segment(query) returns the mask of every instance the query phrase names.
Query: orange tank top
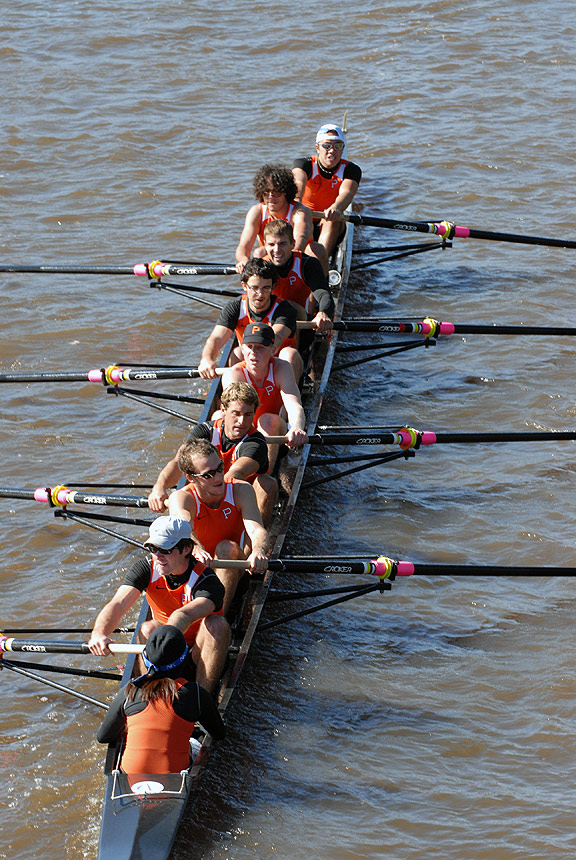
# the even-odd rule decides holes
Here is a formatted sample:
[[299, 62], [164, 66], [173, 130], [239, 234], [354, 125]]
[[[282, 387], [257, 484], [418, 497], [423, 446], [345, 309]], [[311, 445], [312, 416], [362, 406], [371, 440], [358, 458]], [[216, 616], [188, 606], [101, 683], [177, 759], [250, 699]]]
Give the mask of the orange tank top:
[[235, 494], [235, 479], [226, 482], [226, 487], [224, 497], [220, 504], [215, 508], [210, 507], [201, 501], [195, 489], [189, 484], [184, 488], [192, 497], [194, 501], [194, 530], [204, 548], [213, 556], [217, 545], [221, 540], [230, 540], [242, 547], [245, 538], [244, 523], [241, 511], [236, 505]]
[[254, 420], [257, 422], [262, 414], [266, 413], [279, 414], [283, 406], [281, 391], [276, 382], [275, 378], [274, 369], [277, 359], [272, 359], [270, 363], [268, 372], [262, 386], [258, 387], [253, 379], [247, 370], [245, 361], [238, 363], [235, 368], [241, 370], [246, 382], [253, 386], [257, 392], [259, 397], [259, 406], [255, 414]]
[[[195, 724], [176, 715], [172, 707], [163, 701], [158, 701], [148, 704], [141, 712], [127, 717], [127, 734], [125, 747], [121, 761], [121, 769], [128, 774], [178, 773], [190, 766], [190, 750], [189, 743]], [[179, 687], [186, 683], [185, 679], [178, 679], [177, 683]]]
[[[279, 301], [274, 301], [265, 317], [260, 320], [256, 320], [251, 317], [247, 294], [243, 294], [240, 300], [240, 310], [237, 324], [235, 329], [235, 333], [239, 344], [241, 344], [243, 339], [245, 329], [250, 324], [255, 322], [267, 324], [273, 326], [273, 316], [279, 304]], [[279, 348], [290, 346], [296, 348], [296, 335], [286, 338], [281, 344]]]
[[262, 203], [260, 205], [260, 226], [258, 232], [258, 238], [260, 246], [264, 246], [264, 229], [268, 223], [270, 223], [274, 220], [282, 220], [291, 224], [295, 206], [290, 202], [286, 217], [278, 218], [278, 216], [271, 215], [267, 205]]
[[318, 167], [318, 156], [312, 156], [312, 175], [308, 180], [302, 198], [302, 203], [310, 208], [314, 211], [323, 211], [335, 201], [338, 195], [344, 176], [344, 170], [349, 161], [342, 159], [333, 175], [329, 178], [322, 176]]
[[[222, 430], [224, 421], [224, 417], [214, 420], [211, 435], [211, 444], [215, 447], [224, 463], [224, 471], [226, 474], [233, 464], [238, 458], [238, 450], [243, 441], [247, 439], [257, 431], [257, 428], [253, 425], [247, 433], [235, 444], [225, 452], [222, 449]], [[256, 474], [243, 479], [250, 483], [255, 482]]]
[[278, 278], [274, 288], [275, 293], [279, 299], [288, 300], [295, 302], [308, 310], [314, 298], [302, 275], [302, 251], [294, 251], [292, 265], [290, 270], [286, 276]]
[[[200, 562], [196, 563], [187, 582], [175, 589], [170, 589], [165, 577], [159, 572], [156, 566], [154, 556], [152, 556], [152, 570], [149, 584], [146, 590], [146, 597], [151, 609], [153, 617], [163, 624], [167, 623], [168, 619], [173, 612], [192, 600], [192, 591], [207, 566]], [[193, 644], [203, 619], [199, 619], [190, 625], [185, 634], [186, 640], [189, 645]], [[213, 614], [222, 614], [222, 610], [218, 612]]]

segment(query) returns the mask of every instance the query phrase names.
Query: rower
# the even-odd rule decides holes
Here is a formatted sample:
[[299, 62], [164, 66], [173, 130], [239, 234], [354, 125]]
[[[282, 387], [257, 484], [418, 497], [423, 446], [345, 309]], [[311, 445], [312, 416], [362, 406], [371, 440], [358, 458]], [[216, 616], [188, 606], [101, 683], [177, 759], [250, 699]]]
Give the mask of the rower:
[[[269, 525], [278, 494], [277, 483], [268, 473], [268, 454], [266, 442], [254, 424], [255, 413], [259, 404], [258, 395], [253, 387], [245, 382], [238, 382], [226, 387], [221, 396], [221, 417], [198, 424], [189, 432], [186, 442], [204, 438], [213, 444], [224, 463], [224, 471], [227, 477], [248, 481], [254, 487], [258, 505], [265, 528]], [[155, 512], [162, 512], [165, 508], [169, 488], [174, 487], [183, 475], [178, 464], [179, 456], [184, 447], [184, 443], [161, 471], [148, 498], [149, 507]]]
[[362, 174], [360, 167], [352, 162], [342, 158], [345, 142], [345, 134], [339, 126], [328, 124], [321, 127], [316, 136], [316, 155], [295, 160], [292, 171], [298, 190], [297, 199], [314, 211], [323, 211], [323, 218], [315, 221], [314, 238], [325, 247], [329, 259], [344, 235], [346, 226], [341, 216], [351, 203], [358, 189]]
[[300, 319], [308, 319], [309, 315], [316, 331], [329, 331], [335, 308], [334, 301], [328, 285], [328, 280], [319, 262], [309, 255], [303, 255], [302, 251], [296, 250], [292, 226], [283, 220], [277, 219], [268, 223], [264, 229], [264, 245], [267, 257], [277, 269], [278, 279], [275, 285], [275, 293], [278, 298], [287, 300], [295, 304]]
[[150, 633], [142, 657], [147, 670], [145, 674], [122, 687], [110, 705], [97, 734], [98, 742], [112, 744], [125, 737], [120, 769], [129, 775], [144, 774], [179, 773], [190, 766], [190, 740], [197, 721], [215, 739], [225, 738], [226, 730], [212, 696], [196, 682], [189, 682], [183, 674], [183, 667], [188, 659], [188, 645], [182, 631], [171, 625], [162, 625]]
[[171, 624], [182, 630], [191, 649], [196, 681], [209, 692], [214, 690], [222, 672], [230, 640], [230, 628], [222, 613], [224, 587], [214, 572], [192, 554], [193, 539], [190, 523], [185, 519], [164, 516], [152, 521], [149, 530], [149, 536], [144, 545], [151, 554], [135, 562], [125, 575], [123, 583], [97, 616], [88, 645], [90, 652], [100, 657], [109, 654], [110, 634], [115, 630], [123, 616], [134, 604], [140, 594], [145, 593], [152, 612], [152, 619], [143, 623], [139, 629], [138, 637], [140, 642], [145, 642], [154, 630], [164, 624]]
[[263, 231], [266, 224], [275, 219], [281, 219], [293, 225], [296, 249], [318, 257], [326, 272], [328, 271], [328, 259], [324, 247], [313, 240], [313, 225], [311, 209], [296, 200], [298, 189], [290, 169], [286, 166], [265, 164], [257, 173], [253, 181], [254, 195], [259, 202], [250, 208], [246, 216], [242, 233], [236, 250], [237, 270], [240, 274], [243, 267], [249, 259], [257, 239], [259, 246], [254, 252], [253, 257], [265, 256]]
[[[292, 365], [296, 378], [300, 379], [303, 369], [303, 361], [296, 348], [296, 330], [297, 312], [288, 301], [278, 299], [273, 291], [277, 278], [277, 270], [269, 261], [254, 259], [246, 263], [241, 277], [242, 285], [245, 291], [242, 296], [227, 303], [223, 308], [219, 318], [204, 346], [198, 368], [201, 377], [207, 379], [215, 377], [219, 353], [234, 333], [241, 345], [246, 326], [255, 322], [268, 324], [274, 330], [274, 347], [278, 356]], [[232, 358], [232, 362], [243, 360], [240, 347], [235, 348]]]
[[224, 477], [224, 463], [215, 447], [203, 438], [185, 444], [178, 458], [178, 464], [188, 483], [181, 489], [171, 494], [168, 500], [168, 508], [171, 515], [189, 521], [193, 530], [192, 534], [196, 545], [194, 554], [206, 564], [214, 564], [215, 571], [225, 587], [223, 613], [227, 613], [231, 605], [242, 571], [237, 569], [218, 569], [217, 558], [248, 559], [250, 573], [265, 572], [268, 561], [268, 537], [259, 512], [254, 489], [249, 483]]
[[[292, 448], [304, 444], [306, 438], [305, 429], [305, 415], [301, 402], [300, 392], [291, 366], [281, 358], [274, 357], [274, 332], [270, 325], [255, 323], [245, 329], [241, 349], [244, 360], [226, 369], [222, 377], [223, 387], [238, 381], [246, 381], [255, 388], [259, 397], [260, 403], [255, 416], [258, 428], [264, 435], [275, 436], [285, 435], [285, 444]], [[268, 450], [271, 473], [274, 468], [278, 451], [278, 445], [270, 445]]]

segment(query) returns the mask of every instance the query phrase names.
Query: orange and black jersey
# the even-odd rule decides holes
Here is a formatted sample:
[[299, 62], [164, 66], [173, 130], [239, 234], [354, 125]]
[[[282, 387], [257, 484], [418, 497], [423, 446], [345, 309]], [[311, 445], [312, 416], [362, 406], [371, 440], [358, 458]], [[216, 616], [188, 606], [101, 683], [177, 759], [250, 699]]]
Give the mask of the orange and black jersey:
[[[290, 338], [294, 335], [296, 331], [297, 314], [295, 308], [286, 300], [278, 301], [276, 295], [272, 294], [270, 298], [270, 303], [266, 311], [260, 314], [256, 312], [252, 308], [248, 308], [251, 322], [262, 322], [277, 302], [277, 306], [272, 315], [271, 324], [275, 325], [280, 324], [286, 326], [290, 331]], [[230, 301], [224, 306], [216, 324], [235, 331], [238, 325], [242, 312], [242, 297]]]
[[225, 738], [226, 730], [216, 706], [210, 694], [196, 683], [180, 678], [176, 680], [178, 690], [171, 705], [142, 701], [140, 690], [136, 690], [133, 700], [127, 701], [127, 686], [123, 686], [110, 705], [106, 715], [97, 733], [97, 740], [101, 743], [114, 743], [122, 737], [127, 730], [126, 746], [120, 767], [126, 772], [158, 773], [177, 772], [189, 766], [189, 740], [196, 722], [200, 722], [209, 734], [217, 739]]
[[[326, 179], [330, 179], [338, 170], [340, 166], [340, 162], [336, 167], [329, 169], [325, 168], [318, 162], [317, 157], [307, 156], [309, 157], [299, 158], [295, 160], [292, 166], [304, 170], [309, 180], [312, 176], [313, 168], [313, 160], [317, 161], [319, 173]], [[342, 179], [351, 179], [359, 184], [362, 177], [362, 170], [358, 165], [352, 162], [348, 161], [345, 166], [343, 173]]]
[[[261, 433], [254, 428], [237, 443], [229, 439], [225, 433], [222, 420], [218, 418], [217, 422], [211, 421], [203, 422], [193, 427], [188, 436], [187, 442], [202, 438], [208, 440], [215, 446], [225, 463], [225, 471], [227, 471], [235, 460], [245, 456], [258, 462], [257, 474], [263, 474], [267, 472], [269, 466], [267, 445]], [[215, 425], [219, 425], [217, 434], [218, 438], [215, 438]]]
[[[214, 603], [216, 613], [222, 608], [224, 596], [224, 587], [212, 569], [202, 565], [191, 555], [191, 561], [186, 572], [178, 577], [170, 576], [165, 578], [168, 590], [176, 592], [188, 583], [197, 565], [200, 572], [198, 577], [192, 587], [188, 599], [205, 598], [209, 599]], [[123, 584], [135, 588], [144, 593], [152, 582], [153, 559], [150, 555], [135, 562], [125, 574]]]
[[[289, 260], [282, 266], [275, 266], [278, 273], [278, 283], [277, 287], [279, 295], [285, 299], [293, 298], [305, 307], [305, 302], [298, 300], [302, 297], [290, 295], [291, 281], [294, 280], [296, 287], [300, 287], [300, 280], [304, 283], [309, 291], [314, 297], [318, 305], [318, 310], [324, 312], [327, 316], [332, 317], [335, 309], [333, 297], [328, 285], [328, 280], [319, 261], [310, 255], [300, 252], [293, 252]], [[299, 262], [299, 272], [293, 272], [294, 264]]]

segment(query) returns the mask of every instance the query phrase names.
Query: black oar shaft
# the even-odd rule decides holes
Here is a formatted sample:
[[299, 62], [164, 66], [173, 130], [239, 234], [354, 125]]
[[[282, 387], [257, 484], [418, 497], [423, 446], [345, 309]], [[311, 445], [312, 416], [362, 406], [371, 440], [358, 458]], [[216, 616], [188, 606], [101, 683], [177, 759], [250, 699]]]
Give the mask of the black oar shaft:
[[[168, 368], [164, 369], [154, 368], [122, 368], [112, 365], [105, 368], [81, 371], [44, 372], [34, 373], [14, 373], [0, 374], [0, 382], [11, 383], [50, 382], [89, 382], [107, 385], [115, 385], [121, 382], [130, 380], [134, 381], [199, 378], [200, 374], [197, 368], [193, 367], [185, 368]], [[216, 368], [216, 375], [224, 374], [225, 368]]]
[[[416, 431], [406, 427], [397, 432], [375, 427], [361, 431], [333, 430], [320, 428], [320, 432], [311, 435], [306, 439], [310, 445], [359, 445], [398, 444], [405, 448], [424, 446], [438, 443], [465, 444], [544, 441], [563, 441], [576, 439], [576, 431], [536, 431], [514, 432], [446, 432]], [[268, 437], [275, 441], [283, 437]]]
[[141, 508], [148, 507], [147, 497], [127, 495], [116, 495], [92, 493], [86, 493], [79, 490], [71, 490], [63, 485], [52, 487], [43, 487], [32, 489], [0, 487], [0, 497], [20, 499], [50, 504], [57, 507], [69, 504], [108, 505], [126, 507], [134, 507]]
[[[412, 232], [431, 233], [447, 239], [458, 238], [468, 238], [524, 244], [576, 249], [576, 240], [561, 239], [517, 234], [504, 232], [483, 230], [465, 227], [446, 221], [433, 222], [415, 221], [409, 221], [354, 214], [344, 215], [344, 219], [356, 225], [362, 225], [386, 228], [406, 232]], [[323, 213], [313, 213], [313, 215], [320, 215]]]

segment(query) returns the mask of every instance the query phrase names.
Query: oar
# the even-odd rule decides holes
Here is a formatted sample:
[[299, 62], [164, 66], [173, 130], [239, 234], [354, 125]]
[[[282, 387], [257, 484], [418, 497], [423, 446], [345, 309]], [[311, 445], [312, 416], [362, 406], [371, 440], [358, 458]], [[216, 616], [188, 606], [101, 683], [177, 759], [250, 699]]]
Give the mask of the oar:
[[22, 265], [0, 264], [0, 273], [62, 274], [126, 275], [133, 275], [156, 278], [169, 274], [195, 275], [210, 274], [231, 274], [236, 273], [235, 266], [199, 262], [179, 263], [166, 263], [156, 260], [149, 263], [140, 263], [128, 266], [78, 265], [74, 264], [54, 265]]
[[[107, 385], [118, 385], [121, 381], [136, 380], [153, 380], [199, 378], [200, 376], [198, 369], [193, 367], [168, 369], [148, 368], [122, 368], [114, 365], [103, 368], [84, 371], [42, 372], [38, 373], [16, 373], [0, 374], [0, 382], [9, 383], [54, 382], [89, 382]], [[225, 372], [226, 368], [215, 368], [216, 375], [221, 375]]]
[[[576, 574], [576, 568], [534, 565], [526, 566], [511, 566], [484, 564], [463, 564], [421, 563], [394, 559], [383, 555], [371, 561], [359, 561], [354, 557], [321, 558], [307, 557], [269, 560], [268, 570], [281, 572], [356, 575], [372, 575], [382, 579], [393, 579], [397, 576], [428, 575], [510, 575], [517, 576], [552, 575], [571, 576]], [[214, 559], [211, 567], [229, 569], [248, 569], [248, 562], [243, 560], [230, 560]]]
[[[551, 336], [576, 336], [576, 327], [542, 326], [488, 323], [484, 324], [441, 322], [431, 318], [425, 318], [419, 321], [388, 319], [349, 319], [332, 322], [331, 328], [340, 331], [371, 332], [380, 332], [388, 334], [422, 334], [426, 337], [436, 337], [440, 335], [465, 334], [512, 335]], [[313, 322], [304, 321], [297, 321], [297, 329], [313, 329]]]
[[[343, 428], [329, 428], [319, 427], [320, 432], [306, 436], [306, 443], [313, 445], [354, 445], [397, 444], [404, 450], [429, 445], [446, 443], [457, 444], [522, 442], [543, 441], [560, 441], [576, 439], [576, 431], [536, 431], [514, 432], [446, 432], [420, 431], [413, 428], [405, 427], [398, 431], [375, 427], [362, 430], [354, 430]], [[283, 436], [265, 436], [267, 444], [284, 444], [287, 438]]]
[[[388, 558], [382, 557], [369, 561], [340, 560], [336, 561], [329, 559], [269, 559], [267, 570], [275, 572], [302, 573], [347, 573], [353, 575], [372, 575], [386, 579], [398, 575], [411, 575], [399, 569], [393, 571]], [[211, 565], [215, 569], [248, 569], [249, 565], [248, 561], [235, 559], [231, 560], [223, 559], [214, 559]]]
[[213, 275], [238, 275], [236, 267], [232, 265], [213, 265], [205, 264], [201, 265], [192, 263], [163, 263], [160, 261], [156, 261], [146, 265], [146, 273], [151, 277], [159, 278], [163, 277], [182, 276]]
[[[553, 247], [576, 248], [576, 241], [516, 234], [483, 230], [459, 226], [447, 220], [437, 222], [409, 221], [354, 214], [344, 214], [341, 219], [356, 225], [362, 225], [378, 227], [407, 232], [433, 233], [449, 240], [453, 238], [471, 238], [534, 245], [540, 245]], [[314, 218], [323, 218], [323, 212], [312, 212]]]
[[[51, 653], [76, 654], [91, 654], [87, 644], [83, 642], [60, 640], [50, 641], [30, 639], [19, 639], [0, 635], [0, 652]], [[130, 643], [110, 643], [108, 647], [111, 653], [122, 654], [137, 654], [143, 651], [145, 645]]]
[[130, 495], [120, 496], [107, 494], [87, 493], [68, 489], [65, 485], [58, 485], [53, 487], [43, 487], [32, 489], [0, 487], [0, 497], [35, 501], [49, 504], [56, 507], [62, 507], [69, 504], [106, 505], [143, 508], [148, 507], [148, 498]]

